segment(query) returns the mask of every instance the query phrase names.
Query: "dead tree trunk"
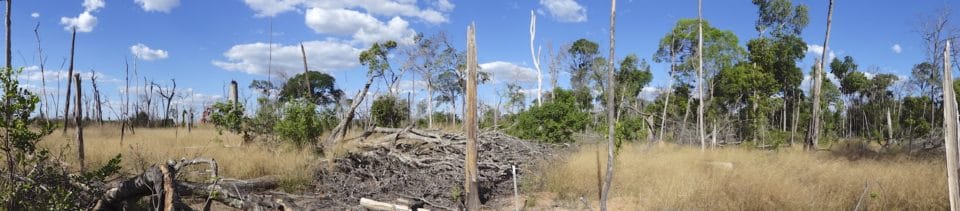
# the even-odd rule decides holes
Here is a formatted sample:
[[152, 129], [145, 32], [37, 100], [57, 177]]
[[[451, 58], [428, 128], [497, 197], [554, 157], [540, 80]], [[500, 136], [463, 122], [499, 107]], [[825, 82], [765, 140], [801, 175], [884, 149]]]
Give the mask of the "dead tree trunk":
[[300, 43], [301, 53], [302, 53], [302, 57], [304, 68], [304, 76], [305, 80], [304, 83], [305, 91], [306, 93], [305, 98], [309, 99], [313, 102], [313, 98], [312, 94], [313, 94], [312, 86], [308, 72], [308, 68], [307, 57], [305, 51], [305, 49], [302, 43]]
[[97, 77], [95, 72], [92, 72], [90, 77], [91, 83], [93, 90], [94, 104], [95, 102], [94, 108], [95, 112], [94, 112], [98, 123], [101, 128], [103, 126], [102, 109], [102, 103], [101, 99], [98, 85], [96, 81]]
[[[699, 0], [698, 3], [698, 46], [697, 50], [699, 67], [698, 65], [698, 93], [699, 97], [698, 114], [698, 128], [701, 147], [702, 151], [706, 149], [705, 133], [704, 126], [704, 110], [703, 69], [703, 26], [702, 13], [702, 0]], [[784, 119], [784, 129], [786, 124]], [[612, 132], [610, 136], [613, 136]], [[786, 109], [783, 110], [786, 112]]]
[[158, 94], [166, 101], [165, 111], [165, 115], [163, 120], [164, 127], [166, 123], [171, 117], [170, 116], [170, 107], [173, 99], [176, 95], [175, 96], [176, 90], [176, 83], [175, 79], [171, 79], [172, 85], [172, 87], [166, 90], [165, 90], [157, 84], [155, 83], [153, 84], [157, 89]]
[[42, 119], [47, 122], [49, 122], [49, 110], [48, 96], [46, 91], [45, 68], [45, 59], [43, 55], [43, 51], [41, 46], [41, 42], [39, 32], [39, 21], [34, 29], [35, 35], [37, 42], [38, 56], [39, 66], [41, 74], [41, 92], [42, 96], [41, 101], [41, 110], [40, 114]]
[[943, 113], [945, 150], [947, 162], [948, 186], [950, 200], [951, 210], [960, 210], [960, 183], [958, 180], [958, 160], [958, 127], [957, 104], [955, 94], [953, 88], [953, 82], [952, 71], [950, 65], [950, 43], [947, 42], [944, 52], [944, 66], [942, 83], [944, 108]]
[[66, 131], [69, 121], [71, 88], [70, 87], [72, 82], [72, 78], [74, 67], [74, 56], [75, 46], [76, 30], [75, 26], [72, 33], [70, 53], [70, 63], [69, 63], [67, 79], [68, 79], [67, 88], [65, 96], [64, 116], [62, 133], [65, 135]]
[[608, 157], [606, 167], [606, 173], [603, 185], [603, 190], [601, 194], [600, 207], [601, 211], [606, 211], [608, 199], [614, 172], [614, 162], [615, 140], [615, 114], [614, 103], [615, 99], [614, 92], [616, 85], [614, 74], [615, 50], [615, 20], [616, 14], [615, 10], [616, 6], [616, 0], [611, 0], [610, 27], [610, 42], [609, 67], [607, 73], [608, 84], [606, 98], [607, 104], [606, 102], [608, 129], [607, 145], [608, 151]]
[[475, 34], [475, 25], [471, 24], [468, 28], [467, 37], [467, 67], [466, 98], [465, 123], [467, 139], [465, 156], [465, 180], [464, 187], [466, 198], [465, 198], [467, 210], [480, 210], [481, 205], [479, 198], [478, 177], [479, 173], [477, 163], [477, 139], [478, 131], [476, 119], [477, 101], [477, 84], [476, 80], [477, 76], [477, 54]]
[[80, 74], [78, 73], [73, 75], [76, 82], [76, 86], [75, 88], [77, 92], [76, 95], [75, 115], [76, 131], [76, 135], [78, 151], [79, 164], [81, 173], [85, 172], [84, 163], [84, 147], [82, 121], [82, 96], [81, 81]]
[[812, 92], [813, 96], [813, 101], [811, 119], [809, 124], [810, 128], [805, 141], [805, 149], [812, 150], [816, 150], [818, 147], [820, 132], [820, 115], [821, 111], [820, 104], [822, 77], [822, 72], [825, 67], [830, 31], [830, 27], [832, 19], [833, 5], [833, 0], [829, 0], [826, 34], [823, 47], [823, 51], [815, 72], [814, 78], [815, 78]]
[[345, 136], [347, 131], [350, 124], [354, 118], [357, 109], [361, 104], [375, 78], [374, 76], [368, 76], [368, 81], [365, 83], [364, 88], [357, 93], [354, 101], [344, 118], [332, 131], [331, 135], [328, 139], [328, 142], [335, 143], [339, 143]]
[[530, 47], [533, 65], [537, 72], [537, 106], [541, 106], [543, 101], [542, 96], [542, 74], [540, 66], [540, 50], [538, 47], [537, 51], [534, 51], [534, 41], [536, 30], [536, 17], [533, 10], [530, 11], [531, 16], [530, 27]]

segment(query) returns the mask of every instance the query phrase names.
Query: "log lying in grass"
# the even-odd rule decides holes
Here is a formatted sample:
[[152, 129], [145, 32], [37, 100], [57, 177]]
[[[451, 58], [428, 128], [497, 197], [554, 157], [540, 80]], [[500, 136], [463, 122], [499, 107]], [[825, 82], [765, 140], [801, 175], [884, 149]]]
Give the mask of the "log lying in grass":
[[388, 203], [386, 202], [381, 202], [366, 198], [361, 198], [360, 203], [362, 207], [370, 210], [387, 211], [429, 211], [429, 209], [416, 208], [416, 207], [408, 205]]
[[[247, 180], [225, 179], [220, 178], [218, 172], [218, 165], [214, 159], [199, 158], [190, 160], [184, 159], [178, 162], [171, 161], [153, 166], [148, 169], [141, 174], [123, 181], [107, 190], [92, 210], [123, 210], [125, 201], [133, 201], [149, 196], [164, 210], [192, 210], [179, 200], [181, 196], [192, 196], [208, 198], [203, 210], [209, 210], [211, 201], [216, 201], [231, 207], [242, 209], [264, 209], [297, 210], [301, 209], [293, 201], [291, 195], [283, 193], [259, 194], [252, 194], [250, 190], [264, 190], [278, 187], [278, 180], [273, 177], [266, 177]], [[185, 166], [207, 164], [212, 184], [204, 184], [185, 181], [178, 181], [176, 176]]]

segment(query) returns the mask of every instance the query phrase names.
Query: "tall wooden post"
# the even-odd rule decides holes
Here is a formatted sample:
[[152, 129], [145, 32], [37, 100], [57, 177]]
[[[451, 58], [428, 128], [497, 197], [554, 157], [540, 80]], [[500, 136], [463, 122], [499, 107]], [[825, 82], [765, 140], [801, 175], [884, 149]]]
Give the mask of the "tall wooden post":
[[960, 189], [958, 181], [958, 146], [958, 122], [956, 97], [953, 88], [953, 79], [950, 64], [950, 43], [948, 40], [944, 52], [944, 68], [942, 84], [943, 94], [943, 100], [944, 104], [943, 115], [945, 150], [947, 162], [948, 186], [951, 210], [960, 210]]
[[465, 184], [466, 202], [467, 210], [480, 210], [480, 204], [477, 183], [478, 185], [477, 148], [477, 135], [478, 131], [476, 118], [477, 102], [477, 84], [476, 80], [477, 76], [477, 53], [475, 35], [475, 27], [472, 23], [468, 28], [467, 40], [467, 72], [466, 95], [466, 104], [465, 124], [467, 139], [466, 147], [465, 174]]
[[614, 105], [614, 92], [616, 84], [614, 76], [615, 47], [615, 19], [616, 15], [615, 11], [616, 5], [616, 0], [611, 0], [610, 27], [610, 42], [609, 69], [607, 74], [608, 86], [606, 93], [607, 102], [606, 106], [607, 112], [608, 134], [607, 140], [608, 150], [608, 158], [606, 168], [606, 174], [602, 189], [600, 204], [600, 211], [606, 211], [607, 207], [607, 201], [609, 197], [609, 190], [610, 190], [614, 172], [614, 161], [615, 139], [615, 125], [616, 123]]
[[79, 164], [81, 173], [85, 173], [84, 160], [84, 145], [83, 136], [82, 117], [83, 119], [82, 110], [82, 95], [80, 75], [81, 74], [77, 73], [72, 76], [76, 82], [76, 86], [75, 87], [76, 91], [75, 112], [74, 114], [76, 126], [76, 135], [78, 151]]

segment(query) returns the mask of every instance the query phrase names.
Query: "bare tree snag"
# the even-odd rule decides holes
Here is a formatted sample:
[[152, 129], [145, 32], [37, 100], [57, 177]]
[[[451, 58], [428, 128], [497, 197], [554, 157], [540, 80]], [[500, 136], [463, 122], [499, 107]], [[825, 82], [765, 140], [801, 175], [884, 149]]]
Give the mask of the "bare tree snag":
[[304, 84], [306, 95], [303, 95], [309, 98], [312, 98], [312, 92], [313, 94], [312, 86], [308, 72], [309, 70], [308, 71], [307, 55], [306, 55], [304, 46], [301, 42], [300, 44], [301, 52], [302, 53], [302, 57], [304, 68], [304, 75], [305, 79]]
[[536, 16], [533, 10], [530, 11], [531, 16], [530, 25], [530, 47], [533, 65], [537, 71], [537, 105], [541, 106], [543, 101], [542, 96], [542, 72], [540, 66], [540, 47], [534, 52], [534, 41], [536, 30]]
[[98, 85], [96, 80], [97, 76], [96, 72], [92, 71], [91, 70], [91, 74], [90, 79], [93, 90], [93, 94], [95, 105], [94, 109], [96, 118], [99, 125], [101, 127], [103, 126], [102, 109], [102, 103]]
[[341, 121], [332, 131], [331, 135], [328, 139], [328, 142], [339, 143], [345, 136], [349, 126], [355, 116], [357, 108], [360, 106], [366, 95], [375, 77], [370, 75], [363, 89], [359, 91], [354, 99], [353, 103], [345, 116]]
[[958, 167], [958, 143], [958, 121], [956, 97], [953, 88], [953, 82], [952, 71], [950, 65], [950, 42], [948, 41], [945, 47], [943, 61], [944, 61], [943, 70], [943, 78], [942, 82], [944, 109], [943, 108], [944, 128], [944, 142], [947, 164], [948, 186], [951, 210], [960, 210], [960, 182], [958, 179], [958, 174], [960, 170]]
[[[697, 72], [698, 76], [697, 80], [698, 86], [698, 96], [699, 100], [698, 109], [698, 130], [700, 141], [702, 151], [706, 149], [705, 131], [704, 120], [704, 95], [703, 82], [704, 78], [703, 71], [703, 31], [702, 4], [702, 0], [698, 0], [698, 45], [697, 49], [698, 59], [698, 67]], [[611, 132], [611, 136], [613, 135]], [[785, 122], [784, 125], [785, 128]]]
[[12, 4], [12, 0], [7, 0], [6, 9], [5, 25], [6, 27], [6, 49], [5, 66], [8, 70], [13, 68], [12, 63], [12, 54], [11, 33], [12, 35], [11, 26], [12, 23], [11, 18]]
[[82, 103], [81, 105], [82, 98], [81, 81], [80, 74], [79, 73], [72, 75], [76, 81], [76, 99], [75, 114], [74, 114], [76, 126], [76, 135], [78, 151], [79, 164], [81, 173], [85, 172], [84, 163], [84, 147], [82, 121]]
[[230, 101], [233, 105], [235, 109], [236, 107], [239, 103], [237, 83], [235, 80], [231, 80], [230, 85], [230, 94], [229, 92]]
[[820, 132], [820, 115], [821, 111], [820, 102], [823, 70], [825, 67], [827, 57], [829, 40], [833, 9], [833, 0], [829, 0], [827, 23], [826, 33], [821, 57], [818, 64], [816, 65], [815, 72], [813, 77], [815, 78], [812, 91], [813, 97], [812, 111], [809, 129], [805, 142], [805, 149], [810, 150], [816, 150], [818, 147]]
[[71, 88], [70, 87], [72, 82], [72, 78], [74, 67], [75, 37], [76, 39], [76, 27], [73, 27], [72, 32], [71, 44], [70, 53], [70, 60], [68, 70], [67, 81], [68, 79], [67, 86], [65, 97], [64, 116], [62, 133], [66, 135], [66, 131], [69, 121]]
[[464, 187], [466, 198], [465, 198], [467, 210], [480, 210], [481, 205], [479, 198], [478, 177], [477, 156], [477, 138], [476, 111], [477, 105], [476, 101], [477, 89], [477, 51], [475, 33], [475, 26], [472, 22], [467, 31], [467, 72], [466, 95], [466, 123], [465, 123], [467, 139], [466, 147], [465, 172], [465, 180]]
[[41, 113], [40, 111], [41, 118], [48, 122], [49, 120], [48, 115], [49, 117], [49, 104], [47, 101], [48, 96], [46, 91], [45, 68], [45, 63], [46, 59], [44, 58], [39, 32], [39, 28], [40, 24], [38, 22], [34, 29], [34, 33], [37, 41], [38, 56], [39, 66], [41, 74], [41, 92], [42, 96], [41, 105]]
[[606, 173], [601, 194], [600, 207], [600, 211], [606, 211], [608, 198], [614, 171], [615, 132], [615, 127], [616, 123], [615, 116], [615, 97], [614, 91], [616, 86], [616, 82], [614, 74], [615, 52], [615, 28], [616, 6], [616, 0], [611, 0], [610, 27], [610, 44], [609, 67], [607, 73], [608, 86], [606, 92], [606, 100], [608, 135], [607, 139], [608, 157], [606, 167]]
[[[164, 114], [163, 124], [166, 124], [166, 121], [171, 118], [170, 115], [170, 107], [172, 103], [173, 98], [176, 96], [176, 83], [175, 79], [171, 79], [172, 85], [173, 86], [165, 90], [164, 89], [164, 88], [159, 85], [153, 82], [153, 86], [155, 86], [157, 90], [157, 93], [166, 101], [166, 105]], [[232, 84], [233, 87], [236, 84]]]

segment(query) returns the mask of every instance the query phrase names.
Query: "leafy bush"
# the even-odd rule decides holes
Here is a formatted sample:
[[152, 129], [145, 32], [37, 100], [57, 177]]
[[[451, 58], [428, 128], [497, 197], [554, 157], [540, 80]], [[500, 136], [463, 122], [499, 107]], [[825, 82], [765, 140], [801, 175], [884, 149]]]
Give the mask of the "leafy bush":
[[568, 142], [572, 141], [571, 135], [575, 132], [584, 130], [587, 124], [588, 114], [577, 109], [577, 102], [572, 92], [559, 89], [554, 90], [554, 100], [545, 103], [541, 106], [535, 106], [526, 111], [519, 114], [515, 123], [508, 131], [512, 135], [525, 139], [534, 139], [550, 143]]
[[217, 127], [218, 132], [222, 133], [223, 129], [237, 134], [243, 132], [244, 110], [242, 105], [235, 105], [230, 102], [218, 102], [212, 105], [212, 112], [210, 115], [211, 122]]
[[389, 95], [384, 95], [377, 98], [373, 103], [371, 107], [371, 113], [376, 122], [377, 125], [388, 127], [399, 127], [405, 123], [410, 113], [410, 109], [404, 101], [398, 100], [395, 96]]
[[335, 123], [332, 112], [327, 112], [320, 116], [316, 111], [316, 105], [302, 100], [294, 100], [285, 105], [283, 111], [283, 119], [276, 124], [274, 130], [281, 139], [288, 141], [299, 147], [305, 146], [314, 142], [317, 137], [324, 131], [330, 129]]
[[0, 131], [6, 131], [0, 135], [3, 142], [2, 148], [7, 166], [2, 173], [3, 183], [0, 187], [0, 202], [10, 202], [8, 209], [17, 210], [79, 210], [89, 208], [104, 191], [100, 185], [92, 185], [88, 188], [77, 187], [74, 182], [86, 184], [103, 184], [107, 177], [111, 177], [119, 171], [120, 155], [110, 160], [106, 166], [77, 176], [71, 176], [67, 171], [58, 161], [51, 159], [49, 151], [45, 149], [37, 148], [37, 144], [43, 136], [49, 135], [53, 130], [54, 126], [49, 122], [30, 117], [39, 102], [39, 97], [20, 87], [15, 75], [19, 74], [21, 70], [3, 69], [0, 73], [0, 84], [3, 94], [0, 99]]

